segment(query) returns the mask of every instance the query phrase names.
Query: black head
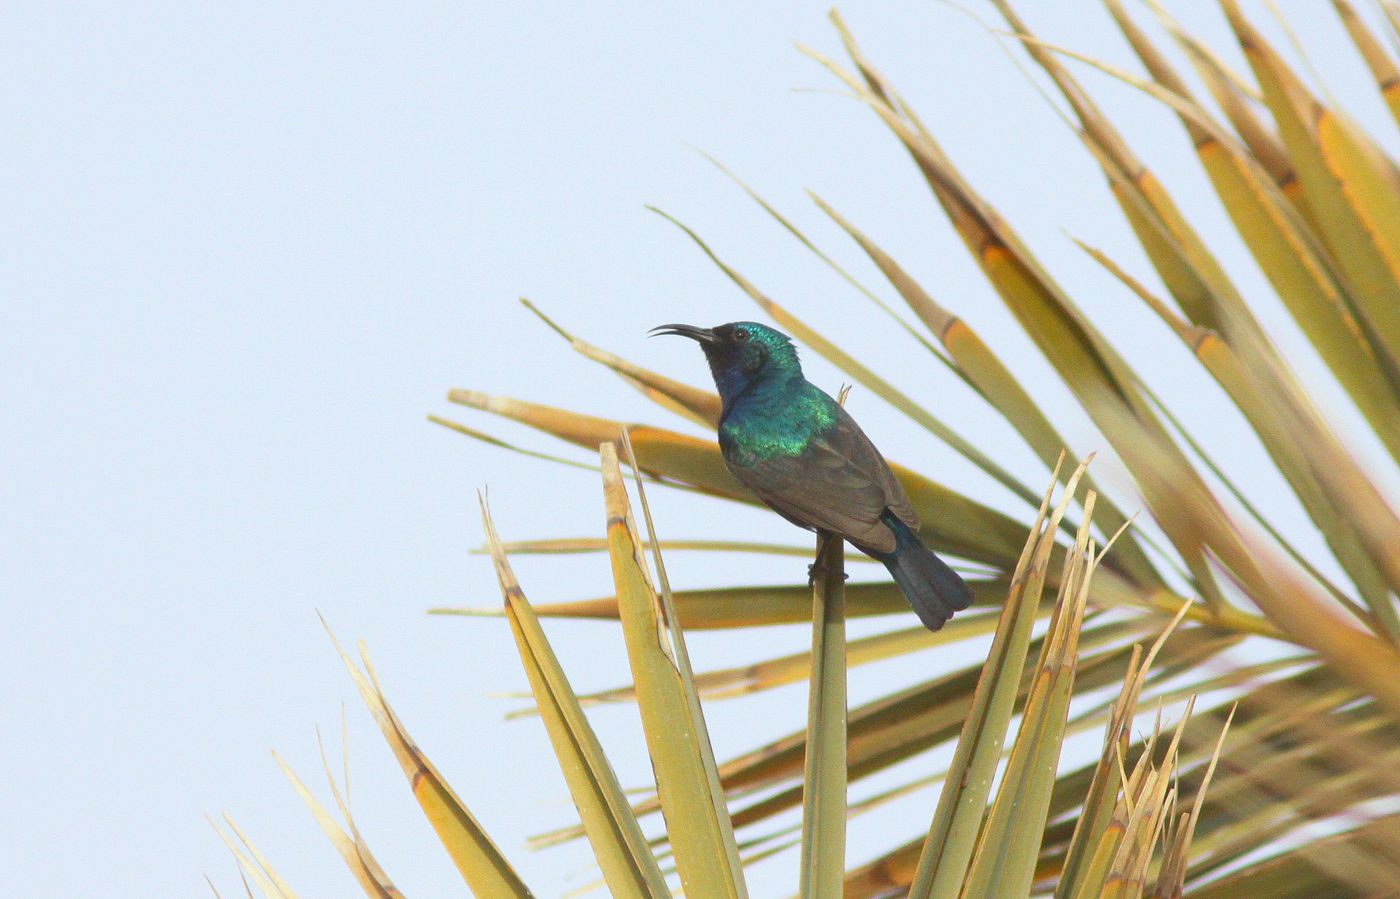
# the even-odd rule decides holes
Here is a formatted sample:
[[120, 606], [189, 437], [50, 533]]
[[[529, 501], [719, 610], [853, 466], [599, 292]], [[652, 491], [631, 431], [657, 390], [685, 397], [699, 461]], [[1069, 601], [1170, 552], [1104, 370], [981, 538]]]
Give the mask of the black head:
[[664, 325], [650, 330], [652, 335], [662, 334], [685, 336], [697, 341], [704, 352], [722, 398], [730, 398], [756, 380], [770, 378], [781, 380], [802, 376], [795, 347], [786, 335], [770, 327], [756, 322], [739, 321], [708, 328], [679, 324]]

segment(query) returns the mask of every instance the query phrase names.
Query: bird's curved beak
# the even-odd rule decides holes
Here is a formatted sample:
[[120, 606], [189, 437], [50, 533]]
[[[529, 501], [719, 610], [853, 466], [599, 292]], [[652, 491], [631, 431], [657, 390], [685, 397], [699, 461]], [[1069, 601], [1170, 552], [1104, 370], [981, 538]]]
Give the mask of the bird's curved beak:
[[666, 335], [684, 336], [700, 342], [702, 345], [715, 342], [717, 338], [712, 329], [683, 324], [668, 324], [655, 327], [648, 332], [649, 336]]

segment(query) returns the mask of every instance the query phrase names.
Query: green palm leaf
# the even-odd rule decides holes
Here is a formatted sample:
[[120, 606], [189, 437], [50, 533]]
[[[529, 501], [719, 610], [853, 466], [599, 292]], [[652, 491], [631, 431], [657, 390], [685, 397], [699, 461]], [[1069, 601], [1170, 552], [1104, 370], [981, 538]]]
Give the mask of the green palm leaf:
[[[723, 261], [722, 239], [686, 231], [747, 298], [860, 385], [939, 438], [1018, 498], [1009, 512], [910, 467], [896, 466], [933, 546], [969, 570], [978, 605], [936, 635], [895, 626], [846, 641], [845, 620], [907, 612], [892, 583], [794, 582], [793, 546], [734, 543], [717, 513], [657, 542], [637, 531], [614, 445], [627, 438], [642, 481], [730, 502], [755, 503], [728, 473], [711, 439], [463, 389], [448, 400], [526, 425], [570, 445], [556, 454], [504, 442], [472, 425], [432, 420], [502, 447], [604, 473], [608, 537], [523, 541], [510, 552], [610, 552], [615, 595], [510, 604], [539, 715], [574, 773], [581, 824], [539, 836], [538, 847], [587, 836], [607, 874], [621, 864], [654, 894], [656, 858], [672, 860], [689, 895], [744, 895], [741, 862], [794, 853], [807, 895], [938, 897], [1374, 896], [1400, 880], [1400, 625], [1400, 519], [1383, 488], [1400, 459], [1400, 168], [1329, 93], [1298, 74], [1233, 0], [1220, 4], [1249, 72], [1243, 75], [1154, 6], [1160, 37], [1113, 0], [1104, 3], [1147, 74], [1136, 74], [1038, 40], [1007, 0], [991, 0], [1022, 51], [1052, 82], [1087, 153], [1106, 181], [1149, 270], [1081, 245], [1117, 279], [1123, 303], [1145, 303], [1227, 397], [1264, 449], [1254, 464], [1272, 468], [1321, 538], [1317, 551], [1286, 541], [1271, 503], [1248, 499], [1188, 432], [1191, 410], [1168, 408], [1076, 299], [1080, 290], [1035, 254], [960, 170], [833, 13], [850, 64], [808, 52], [887, 128], [915, 165], [910, 189], [929, 192], [991, 286], [1127, 470], [1133, 487], [1099, 483], [1074, 507], [1084, 470], [1071, 461], [1058, 504], [1042, 503], [997, 447], [972, 445], [904, 386], [883, 378]], [[1192, 224], [1199, 212], [1155, 177], [1078, 76], [1093, 67], [1131, 85], [1174, 113], [1213, 192], [1275, 296], [1313, 347], [1384, 451], [1379, 464], [1349, 445], [1265, 328], [1261, 301], [1235, 285], [1232, 260]], [[873, 239], [879, 223], [854, 224], [817, 199], [856, 261], [870, 260], [889, 285], [881, 292], [857, 283], [841, 255], [822, 251], [787, 215], [742, 185], [820, 264], [906, 326], [910, 352], [935, 355], [1051, 469], [1062, 452], [1067, 423], [1032, 401], [1015, 357], [998, 356], [953, 307], [945, 308]], [[810, 682], [809, 725], [726, 759], [711, 759], [702, 705], [805, 680]], [[623, 627], [635, 682], [579, 697], [549, 654], [537, 619], [557, 615]], [[813, 650], [692, 674], [681, 632], [812, 621]], [[448, 848], [499, 859], [453, 794], [412, 747], [380, 694], [361, 673], [362, 690], [424, 801]], [[587, 705], [635, 701], [642, 710], [657, 788], [625, 796], [588, 736]], [[569, 345], [690, 426], [713, 427], [721, 412], [715, 393], [632, 363], [544, 319]], [[1344, 0], [1333, 0], [1340, 20], [1395, 120], [1400, 121], [1399, 7], [1385, 2], [1374, 25]], [[843, 871], [846, 820], [919, 790], [940, 794], [927, 831], [887, 834], [872, 859]], [[665, 584], [660, 547], [670, 552], [742, 552], [773, 557], [772, 585]], [[993, 636], [987, 665], [933, 652], [921, 674], [847, 708], [844, 673], [853, 666]], [[1099, 557], [1090, 547], [1120, 529], [1140, 506], [1166, 543], [1131, 529]], [[240, 850], [241, 865], [266, 895], [289, 895], [263, 860]], [[1104, 729], [1102, 754], [1061, 751], [1068, 736]], [[638, 822], [659, 822], [666, 832], [643, 847]], [[344, 852], [357, 846], [353, 827], [334, 838]], [[952, 750], [947, 766], [923, 762], [937, 749]], [[491, 551], [504, 571], [506, 549], [491, 534]], [[653, 576], [643, 554], [659, 553]]]

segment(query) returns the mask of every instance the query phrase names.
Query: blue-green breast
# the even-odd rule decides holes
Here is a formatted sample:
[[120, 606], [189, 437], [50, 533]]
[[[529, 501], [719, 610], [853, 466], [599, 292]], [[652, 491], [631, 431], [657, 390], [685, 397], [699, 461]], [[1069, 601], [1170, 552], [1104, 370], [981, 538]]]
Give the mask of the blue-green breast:
[[837, 421], [835, 400], [800, 377], [785, 384], [762, 384], [736, 398], [722, 418], [718, 431], [719, 442], [726, 461], [733, 466], [748, 468], [777, 456], [797, 456], [803, 453], [811, 440], [834, 426]]

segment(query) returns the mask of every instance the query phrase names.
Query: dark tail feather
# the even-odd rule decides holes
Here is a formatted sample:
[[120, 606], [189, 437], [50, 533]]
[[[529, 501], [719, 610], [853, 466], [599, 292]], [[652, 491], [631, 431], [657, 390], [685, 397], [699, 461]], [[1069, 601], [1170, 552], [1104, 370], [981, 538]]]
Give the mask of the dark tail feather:
[[914, 532], [891, 513], [886, 512], [882, 519], [895, 532], [897, 549], [892, 553], [875, 556], [886, 566], [925, 627], [936, 632], [957, 611], [967, 608], [973, 599], [972, 591], [963, 579], [919, 540]]

